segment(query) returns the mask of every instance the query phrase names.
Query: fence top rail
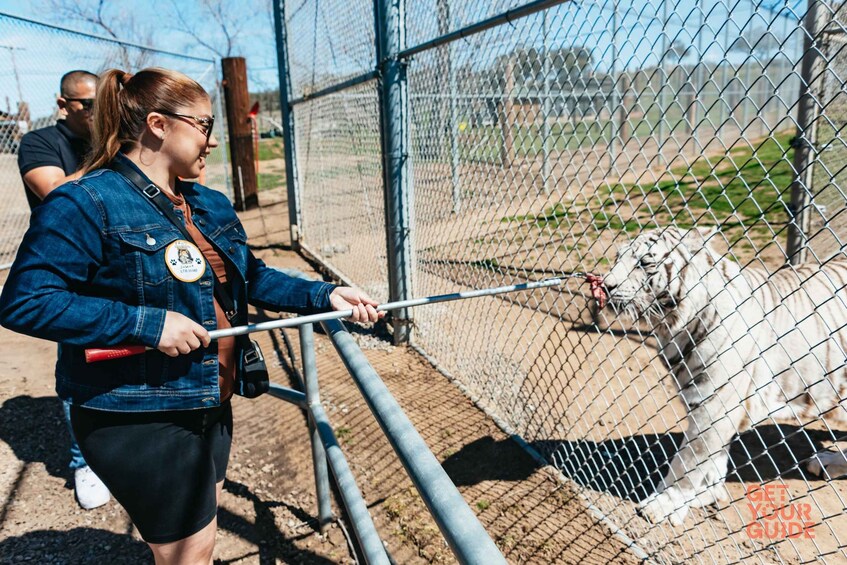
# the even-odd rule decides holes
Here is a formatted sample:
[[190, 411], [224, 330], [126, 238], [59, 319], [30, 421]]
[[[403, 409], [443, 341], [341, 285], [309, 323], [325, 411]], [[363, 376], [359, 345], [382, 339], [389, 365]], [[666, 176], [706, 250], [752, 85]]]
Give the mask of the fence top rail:
[[4, 17], [39, 26], [62, 32], [107, 42], [118, 45], [135, 48], [150, 52], [213, 64], [215, 64], [215, 60], [213, 59], [188, 55], [180, 53], [159, 49], [144, 45], [120, 40], [96, 34], [60, 27], [60, 26], [29, 18], [26, 18], [0, 11], [0, 17]]
[[[373, 79], [377, 78], [378, 74], [376, 71], [369, 71], [339, 83], [334, 84], [314, 92], [306, 94], [296, 99], [291, 100], [288, 104], [292, 106], [306, 102], [309, 102], [319, 98], [358, 86]], [[351, 95], [355, 97], [358, 95]]]
[[571, 0], [537, 0], [525, 5], [488, 18], [482, 21], [445, 34], [437, 38], [429, 40], [412, 47], [404, 49], [398, 53], [397, 57], [401, 59], [410, 57], [416, 54], [456, 40], [468, 37], [497, 26], [532, 14]]

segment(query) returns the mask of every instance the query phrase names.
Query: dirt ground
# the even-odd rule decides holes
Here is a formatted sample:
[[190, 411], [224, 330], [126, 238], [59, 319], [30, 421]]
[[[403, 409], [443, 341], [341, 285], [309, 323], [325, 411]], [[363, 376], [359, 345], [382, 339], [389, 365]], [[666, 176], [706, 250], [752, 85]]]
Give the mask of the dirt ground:
[[[588, 511], [572, 487], [545, 468], [541, 468], [446, 378], [410, 348], [395, 347], [367, 328], [353, 330], [365, 353], [503, 553], [511, 563], [629, 563], [637, 560], [631, 551]], [[68, 443], [59, 403], [53, 391], [54, 344], [0, 330], [0, 563], [151, 563], [153, 557], [115, 501], [93, 511], [82, 511], [74, 502], [67, 469]], [[316, 510], [311, 459], [305, 417], [299, 409], [268, 396], [253, 401], [235, 398], [235, 440], [220, 510], [215, 563], [355, 563], [345, 537], [344, 521], [332, 525], [323, 536], [313, 529]], [[316, 344], [322, 400], [379, 530], [396, 563], [431, 563], [454, 562], [449, 549], [327, 338], [319, 333]], [[309, 265], [289, 250], [284, 193], [262, 192], [263, 213], [249, 212], [242, 216], [257, 253], [271, 265], [296, 268], [314, 274]], [[275, 381], [291, 386], [283, 334], [259, 336]], [[295, 331], [286, 334], [299, 356]], [[257, 320], [266, 314], [253, 312]]]

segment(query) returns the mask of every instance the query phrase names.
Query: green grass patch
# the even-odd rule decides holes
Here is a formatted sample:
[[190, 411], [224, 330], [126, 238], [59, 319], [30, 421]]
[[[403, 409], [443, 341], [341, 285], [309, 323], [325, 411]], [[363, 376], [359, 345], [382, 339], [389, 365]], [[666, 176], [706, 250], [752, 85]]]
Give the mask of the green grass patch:
[[259, 173], [257, 181], [259, 191], [277, 188], [285, 185], [285, 178], [283, 174], [279, 173]]
[[546, 227], [550, 225], [557, 227], [561, 221], [569, 216], [569, 212], [564, 207], [561, 203], [557, 203], [540, 214], [533, 214], [509, 216], [503, 217], [500, 221], [506, 223], [510, 223], [514, 222], [521, 223], [527, 223], [534, 227]]
[[688, 208], [694, 210], [710, 211], [718, 221], [723, 221], [734, 215], [743, 226], [763, 220], [770, 224], [783, 224], [788, 221], [787, 206], [790, 200], [790, 188], [793, 178], [792, 166], [793, 150], [790, 146], [791, 133], [782, 133], [772, 138], [767, 138], [751, 148], [745, 145], [731, 149], [726, 156], [708, 159], [701, 157], [688, 166], [671, 169], [667, 178], [653, 187], [643, 187], [645, 191], [662, 193], [666, 206], [673, 210]]
[[[576, 122], [562, 122], [550, 124], [547, 142], [547, 149], [552, 152], [573, 150], [606, 142], [611, 138], [612, 126], [610, 120], [585, 120]], [[486, 125], [473, 127], [466, 126], [458, 132], [458, 143], [460, 160], [476, 162], [498, 162], [503, 155], [506, 138], [504, 128], [500, 125]], [[512, 153], [513, 158], [523, 158], [541, 155], [544, 150], [544, 132], [539, 124], [516, 124], [511, 127]], [[449, 148], [445, 145], [442, 150], [449, 154]]]
[[721, 155], [703, 156], [669, 168], [655, 184], [603, 184], [592, 194], [587, 194], [568, 204], [558, 203], [540, 212], [501, 217], [500, 222], [519, 224], [521, 228], [540, 229], [548, 228], [560, 233], [588, 229], [600, 231], [609, 230], [634, 234], [646, 230], [672, 225], [685, 229], [697, 226], [715, 226], [734, 238], [736, 231], [758, 242], [769, 241], [771, 234], [770, 225], [777, 229], [787, 223], [793, 170], [792, 164], [794, 153], [791, 143], [793, 132], [782, 132], [750, 144], [742, 140]]
[[283, 140], [280, 138], [273, 138], [269, 139], [260, 139], [258, 145], [258, 157], [259, 161], [263, 161], [284, 158], [284, 151]]

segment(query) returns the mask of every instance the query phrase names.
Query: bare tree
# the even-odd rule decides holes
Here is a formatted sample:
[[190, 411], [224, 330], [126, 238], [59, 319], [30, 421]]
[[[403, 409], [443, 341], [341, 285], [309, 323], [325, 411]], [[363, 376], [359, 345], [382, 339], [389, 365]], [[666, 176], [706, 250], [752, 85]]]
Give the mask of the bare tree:
[[[46, 12], [53, 21], [67, 24], [71, 22], [80, 24], [89, 31], [101, 34], [118, 41], [142, 45], [152, 44], [153, 33], [151, 28], [138, 22], [131, 10], [127, 10], [117, 2], [101, 0], [46, 0]], [[94, 70], [98, 72], [117, 65], [128, 71], [136, 71], [146, 66], [150, 58], [150, 53], [145, 50], [126, 45], [120, 44], [112, 56], [105, 58], [102, 68]]]
[[745, 29], [738, 38], [733, 41], [730, 47], [730, 51], [750, 55], [754, 55], [758, 60], [762, 61], [771, 57], [775, 52], [779, 51], [781, 44], [778, 38], [768, 29], [758, 27], [750, 29]]
[[672, 63], [678, 63], [689, 54], [690, 46], [686, 46], [682, 40], [675, 39], [667, 48], [663, 55], [662, 60], [666, 60]]
[[[256, 10], [250, 13], [245, 12], [245, 3], [232, 0], [201, 0], [197, 3], [198, 9], [193, 9], [189, 12], [176, 0], [170, 0], [174, 12], [176, 25], [171, 28], [189, 36], [192, 40], [188, 48], [199, 46], [219, 58], [231, 57], [242, 53], [243, 47], [239, 41], [245, 31], [259, 28], [266, 32], [272, 28], [272, 19], [266, 20], [267, 15], [270, 11], [270, 0], [265, 0], [261, 3], [247, 3], [247, 7]], [[257, 33], [250, 33], [254, 39]]]

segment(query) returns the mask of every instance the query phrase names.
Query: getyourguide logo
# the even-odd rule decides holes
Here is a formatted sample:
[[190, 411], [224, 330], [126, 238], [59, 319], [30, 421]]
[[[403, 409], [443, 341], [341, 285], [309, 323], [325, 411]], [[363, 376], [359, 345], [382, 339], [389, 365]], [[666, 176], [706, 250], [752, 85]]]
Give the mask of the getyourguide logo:
[[770, 540], [792, 538], [802, 538], [811, 539], [815, 538], [813, 527], [815, 523], [811, 517], [811, 503], [805, 503], [789, 504], [790, 498], [787, 485], [781, 484], [770, 484], [763, 486], [759, 484], [747, 485], [746, 492], [747, 505], [751, 513], [751, 520], [747, 525], [745, 529], [751, 539], [765, 539]]

